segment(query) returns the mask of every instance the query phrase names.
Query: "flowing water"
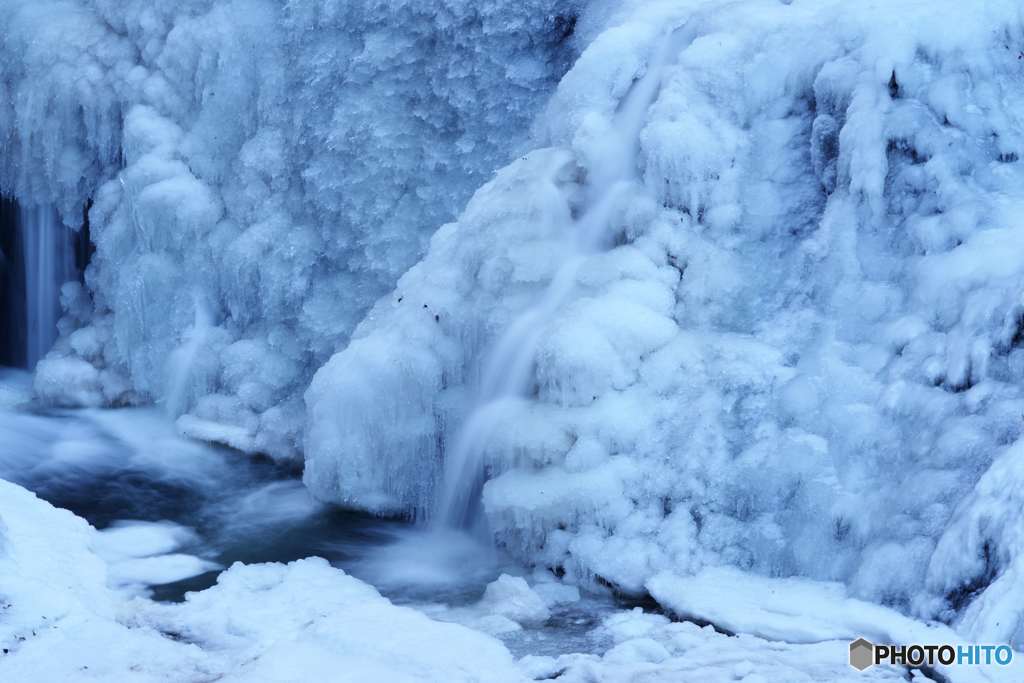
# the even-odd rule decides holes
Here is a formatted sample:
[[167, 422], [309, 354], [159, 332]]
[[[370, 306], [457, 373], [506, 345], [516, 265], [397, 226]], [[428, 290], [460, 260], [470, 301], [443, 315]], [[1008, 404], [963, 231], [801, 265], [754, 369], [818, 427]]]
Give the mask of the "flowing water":
[[[394, 602], [418, 608], [439, 619], [467, 623], [486, 615], [475, 607], [487, 584], [503, 573], [530, 575], [476, 537], [457, 530], [438, 531], [320, 503], [311, 498], [295, 469], [234, 451], [180, 438], [164, 412], [152, 409], [87, 410], [38, 412], [24, 402], [31, 389], [29, 374], [0, 369], [0, 477], [22, 485], [54, 505], [71, 510], [102, 531], [97, 551], [109, 562], [109, 580], [114, 587], [162, 601], [181, 601], [187, 592], [212, 587], [221, 571], [235, 562], [285, 562], [316, 555], [374, 586]], [[554, 610], [548, 623], [502, 636], [516, 654], [548, 654], [564, 651], [602, 650], [604, 640], [594, 631], [603, 616], [618, 607], [609, 596], [591, 596]]]
[[521, 313], [501, 336], [487, 355], [469, 415], [445, 452], [445, 469], [435, 519], [440, 528], [471, 528], [474, 524], [484, 477], [484, 456], [487, 443], [517, 402], [527, 395], [530, 388], [537, 346], [545, 328], [573, 292], [579, 270], [589, 256], [606, 246], [610, 237], [609, 224], [622, 198], [639, 181], [636, 163], [639, 140], [648, 109], [656, 98], [664, 70], [680, 47], [678, 31], [671, 31], [661, 42], [642, 77], [635, 82], [617, 112], [612, 129], [587, 171], [585, 202], [587, 208], [568, 230], [569, 237], [564, 257], [547, 288], [536, 304]]
[[48, 206], [29, 206], [21, 208], [19, 218], [23, 260], [25, 272], [26, 310], [26, 353], [27, 367], [32, 368], [51, 348], [58, 335], [57, 323], [61, 315], [60, 300], [60, 288], [66, 282], [76, 278], [74, 249], [74, 234], [63, 225], [55, 210]]

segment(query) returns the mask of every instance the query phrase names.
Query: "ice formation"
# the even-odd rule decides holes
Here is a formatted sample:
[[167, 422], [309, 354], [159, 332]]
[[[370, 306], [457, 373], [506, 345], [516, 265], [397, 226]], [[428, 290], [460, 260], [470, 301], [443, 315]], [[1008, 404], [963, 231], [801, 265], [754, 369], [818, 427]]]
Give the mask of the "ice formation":
[[364, 311], [421, 255], [430, 233], [455, 214], [475, 187], [524, 143], [530, 122], [574, 56], [575, 1], [480, 2], [453, 0], [427, 7], [415, 2], [268, 1], [111, 2], [107, 0], [3, 0], [4, 29], [0, 34], [0, 190], [24, 206], [55, 206], [68, 227], [77, 228], [87, 203], [95, 248], [85, 287], [65, 291], [66, 333], [37, 373], [38, 393], [51, 403], [81, 405], [158, 402], [178, 417], [185, 433], [280, 458], [297, 458], [303, 421], [302, 393], [314, 370], [342, 345]]
[[532, 362], [523, 394], [505, 397], [480, 448], [484, 511], [496, 540], [524, 560], [636, 594], [662, 569], [685, 575], [723, 563], [759, 573], [845, 582], [852, 596], [953, 623], [971, 636], [1022, 642], [1020, 462], [1022, 387], [1021, 138], [1024, 26], [1017, 3], [906, 3], [658, 2], [616, 6], [562, 82], [535, 127], [535, 150], [503, 169], [472, 198], [459, 220], [438, 230], [427, 253], [369, 313], [347, 346], [317, 373], [307, 393], [306, 482], [318, 496], [374, 509], [430, 514], [461, 430], [478, 414], [480, 381], [505, 336], [558, 279], [574, 224], [595, 205], [587, 193], [608, 169], [601, 155], [630, 92], [658, 62], [654, 57], [667, 29], [681, 37], [638, 132], [635, 164], [644, 188], [606, 197], [611, 247], [586, 256], [572, 274], [571, 291], [529, 329]]
[[[0, 480], [0, 611], [0, 675], [5, 680], [111, 680], [137, 682], [176, 680], [275, 681], [340, 680], [445, 681], [624, 680], [674, 681], [696, 677], [703, 681], [930, 681], [919, 673], [879, 666], [861, 674], [845, 665], [846, 640], [836, 640], [861, 618], [877, 628], [929, 629], [881, 607], [860, 603], [860, 614], [846, 615], [838, 587], [819, 587], [810, 582], [757, 579], [738, 572], [701, 575], [689, 582], [665, 575], [652, 582], [652, 589], [673, 608], [690, 599], [689, 607], [751, 632], [737, 637], [636, 609], [611, 613], [598, 628], [612, 645], [605, 653], [523, 657], [517, 662], [498, 641], [460, 625], [435, 621], [407, 608], [393, 606], [372, 588], [315, 558], [284, 564], [236, 565], [223, 574], [215, 587], [188, 595], [185, 603], [160, 603], [128, 598], [109, 589], [112, 568], [102, 558], [141, 551], [171, 551], [188, 533], [165, 525], [131, 525], [100, 534], [66, 511], [56, 509], [15, 485]], [[490, 587], [481, 608], [522, 619], [543, 618], [543, 608], [522, 579], [503, 576]], [[967, 666], [942, 672], [953, 683], [998, 680]], [[749, 612], [751, 596], [774, 592], [779, 603]], [[803, 643], [803, 627], [814, 622], [826, 639]], [[707, 589], [702, 602], [691, 589]], [[805, 618], [794, 626], [792, 616]]]
[[[477, 500], [494, 539], [518, 557], [578, 582], [640, 595], [666, 570], [683, 577], [723, 564], [758, 574], [843, 583], [850, 596], [952, 624], [965, 637], [1024, 643], [1024, 476], [1019, 441], [1024, 423], [1024, 265], [1022, 245], [1024, 22], [1018, 2], [694, 0], [414, 2], [146, 2], [0, 0], [7, 22], [0, 36], [0, 190], [26, 206], [53, 205], [72, 228], [87, 200], [96, 250], [83, 285], [64, 286], [62, 336], [36, 373], [36, 395], [57, 404], [161, 403], [188, 435], [282, 458], [305, 457], [305, 483], [322, 500], [464, 524]], [[657, 641], [629, 646], [669, 662], [678, 652]], [[585, 249], [572, 241], [593, 216], [599, 238]]]

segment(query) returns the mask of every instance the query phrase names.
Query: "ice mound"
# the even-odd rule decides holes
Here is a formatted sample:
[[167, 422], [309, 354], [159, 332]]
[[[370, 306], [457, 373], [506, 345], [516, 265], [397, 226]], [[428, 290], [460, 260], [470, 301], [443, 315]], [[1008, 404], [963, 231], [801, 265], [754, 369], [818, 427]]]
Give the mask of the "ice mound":
[[541, 624], [550, 617], [550, 612], [543, 599], [529, 586], [524, 578], [502, 574], [498, 579], [488, 585], [478, 607], [491, 613], [503, 616], [521, 625], [533, 626]]

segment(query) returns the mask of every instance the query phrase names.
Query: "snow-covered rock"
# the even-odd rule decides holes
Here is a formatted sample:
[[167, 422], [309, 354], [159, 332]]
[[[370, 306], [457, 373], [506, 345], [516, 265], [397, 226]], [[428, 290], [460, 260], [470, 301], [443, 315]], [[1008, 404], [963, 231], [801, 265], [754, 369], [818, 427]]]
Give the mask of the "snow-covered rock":
[[522, 625], [540, 625], [550, 617], [550, 612], [544, 601], [528, 584], [524, 578], [502, 574], [498, 579], [487, 585], [484, 595], [478, 607], [491, 613], [503, 616]]

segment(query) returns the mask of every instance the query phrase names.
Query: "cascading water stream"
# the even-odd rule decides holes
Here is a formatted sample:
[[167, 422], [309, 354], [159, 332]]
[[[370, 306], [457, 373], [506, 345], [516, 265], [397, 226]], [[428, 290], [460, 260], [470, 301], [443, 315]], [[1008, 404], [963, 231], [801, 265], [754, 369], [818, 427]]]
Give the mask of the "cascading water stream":
[[616, 114], [613, 130], [588, 168], [585, 198], [588, 209], [574, 223], [565, 257], [539, 301], [519, 315], [502, 335], [486, 358], [469, 416], [453, 441], [453, 448], [446, 450], [444, 475], [436, 512], [436, 524], [444, 528], [465, 528], [471, 525], [484, 481], [484, 456], [487, 443], [515, 402], [525, 396], [529, 388], [538, 343], [547, 324], [573, 291], [578, 271], [588, 256], [602, 247], [607, 238], [609, 221], [623, 193], [638, 181], [636, 163], [640, 135], [646, 115], [660, 88], [663, 71], [680, 46], [676, 29], [664, 38], [642, 77], [634, 83]]
[[194, 324], [185, 334], [183, 343], [170, 354], [167, 363], [167, 389], [164, 401], [164, 412], [172, 420], [180, 416], [187, 409], [189, 387], [198, 357], [209, 338], [210, 333], [213, 328], [213, 317], [208, 306], [198, 291], [193, 293], [194, 307]]
[[19, 218], [25, 281], [26, 331], [26, 365], [30, 370], [50, 350], [58, 336], [57, 323], [61, 315], [60, 298], [61, 285], [76, 278], [73, 233], [65, 227], [54, 209], [48, 205], [21, 207]]

